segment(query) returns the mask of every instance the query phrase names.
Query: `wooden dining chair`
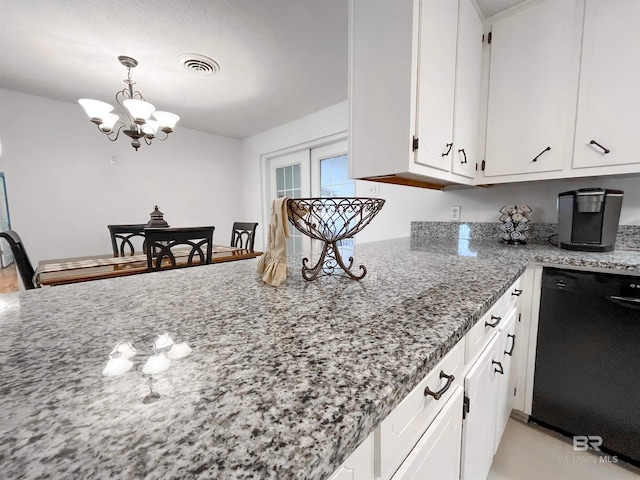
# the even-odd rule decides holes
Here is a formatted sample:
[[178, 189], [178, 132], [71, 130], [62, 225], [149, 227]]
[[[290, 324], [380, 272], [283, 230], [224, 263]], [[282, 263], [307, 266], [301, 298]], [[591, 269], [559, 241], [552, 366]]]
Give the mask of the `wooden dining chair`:
[[232, 229], [231, 244], [232, 247], [243, 248], [252, 251], [254, 250], [255, 235], [258, 223], [235, 222]]
[[34, 270], [20, 237], [15, 231], [11, 230], [0, 232], [0, 238], [4, 238], [8, 243], [11, 249], [17, 268], [22, 280], [25, 289], [35, 289], [36, 286], [33, 280], [34, 274]]
[[145, 249], [144, 241], [145, 237], [144, 232], [145, 224], [125, 224], [121, 225], [107, 225], [110, 233], [114, 257], [135, 255], [136, 249], [132, 240], [133, 238], [138, 237], [142, 238], [142, 244], [141, 248], [143, 252]]
[[148, 228], [144, 230], [147, 259], [147, 267], [148, 271], [185, 267], [210, 263], [213, 250], [213, 234], [215, 227], [211, 226], [202, 227]]

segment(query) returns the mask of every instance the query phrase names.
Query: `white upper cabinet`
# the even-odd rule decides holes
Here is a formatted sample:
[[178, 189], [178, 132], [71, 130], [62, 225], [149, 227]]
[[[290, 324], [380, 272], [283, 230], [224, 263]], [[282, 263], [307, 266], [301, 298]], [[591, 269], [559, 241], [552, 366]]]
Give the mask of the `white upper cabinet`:
[[544, 0], [527, 6], [511, 14], [497, 18], [491, 25], [491, 35], [487, 126], [484, 177], [496, 181], [495, 177], [564, 170], [571, 157], [580, 50], [581, 12], [579, 0]]
[[417, 73], [414, 60], [417, 55], [417, 7], [412, 0], [387, 1], [381, 0], [350, 0], [349, 5], [349, 161], [351, 178], [364, 178], [391, 175], [405, 169], [412, 154], [412, 135], [415, 124], [416, 85]]
[[638, 126], [637, 117], [640, 107], [640, 0], [608, 0], [604, 1], [590, 1], [586, 2], [583, 53], [582, 58], [573, 165], [577, 170], [586, 167], [600, 167], [608, 169], [610, 173], [625, 173], [631, 170], [609, 167], [635, 163], [633, 170], [637, 172], [640, 159], [638, 152]]
[[[349, 35], [350, 177], [433, 188], [456, 184], [489, 184], [640, 172], [640, 158], [635, 151], [636, 125], [634, 114], [640, 107], [640, 0], [529, 0], [484, 21], [476, 10], [475, 0], [349, 0]], [[490, 32], [491, 44], [482, 43], [482, 32]]]
[[418, 63], [417, 128], [418, 147], [415, 162], [445, 171], [451, 171], [453, 152], [453, 129], [457, 31], [458, 15], [458, 0], [421, 0], [420, 5], [419, 55]]
[[455, 90], [454, 127], [452, 159], [452, 171], [457, 174], [472, 178], [476, 177], [476, 164], [480, 163], [479, 150], [480, 143], [479, 132], [481, 105], [482, 62], [483, 54], [483, 20], [471, 0], [460, 0], [458, 12], [458, 33]]
[[[462, 113], [454, 112], [458, 31], [458, 0], [350, 0], [349, 33], [350, 177], [355, 178], [435, 188], [453, 184], [472, 184], [467, 171], [461, 175], [457, 168], [452, 169], [453, 158], [458, 153], [454, 145], [454, 114], [461, 131], [478, 129], [478, 118], [472, 106]], [[461, 105], [473, 94], [461, 94]], [[476, 38], [481, 56], [481, 36]], [[462, 116], [470, 116], [467, 126]], [[480, 92], [480, 79], [474, 86]], [[468, 68], [475, 72], [475, 63]], [[467, 4], [473, 0], [459, 0]]]

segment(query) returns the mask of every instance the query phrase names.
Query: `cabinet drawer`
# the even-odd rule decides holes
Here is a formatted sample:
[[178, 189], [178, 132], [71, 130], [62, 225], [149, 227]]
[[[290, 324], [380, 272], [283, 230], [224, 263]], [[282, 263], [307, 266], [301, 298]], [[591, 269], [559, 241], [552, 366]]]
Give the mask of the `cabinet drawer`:
[[462, 437], [462, 427], [463, 387], [456, 386], [455, 391], [446, 405], [437, 416], [413, 450], [394, 475], [392, 480], [422, 480], [426, 479], [451, 480], [459, 480], [460, 476], [461, 445]]
[[468, 364], [482, 351], [492, 338], [498, 332], [501, 322], [503, 322], [507, 315], [518, 302], [522, 295], [522, 280], [521, 277], [516, 280], [488, 311], [469, 331], [465, 337], [466, 341], [465, 362]]
[[524, 293], [522, 289], [523, 285], [522, 277], [519, 277], [513, 284], [502, 297], [503, 304], [502, 305], [502, 312], [506, 315], [519, 301], [522, 297]]
[[[454, 392], [456, 385], [462, 385], [462, 374], [464, 366], [464, 338], [453, 347], [453, 348], [398, 406], [386, 417], [380, 425], [380, 458], [381, 478], [389, 480]], [[425, 395], [425, 390], [427, 386], [431, 392], [441, 392], [438, 399], [431, 395]], [[440, 375], [445, 375], [454, 377], [451, 381], [446, 377]]]
[[503, 296], [489, 310], [469, 331], [465, 337], [466, 341], [466, 345], [465, 360], [466, 364], [470, 364], [473, 360], [485, 347], [499, 330], [499, 325], [504, 316], [502, 306]]

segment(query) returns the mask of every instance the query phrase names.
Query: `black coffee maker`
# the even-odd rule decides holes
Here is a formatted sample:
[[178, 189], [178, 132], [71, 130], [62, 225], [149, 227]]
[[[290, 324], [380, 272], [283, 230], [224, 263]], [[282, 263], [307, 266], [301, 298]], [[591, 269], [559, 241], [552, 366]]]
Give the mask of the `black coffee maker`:
[[596, 188], [585, 188], [558, 194], [558, 246], [565, 249], [594, 252], [614, 251], [624, 191]]

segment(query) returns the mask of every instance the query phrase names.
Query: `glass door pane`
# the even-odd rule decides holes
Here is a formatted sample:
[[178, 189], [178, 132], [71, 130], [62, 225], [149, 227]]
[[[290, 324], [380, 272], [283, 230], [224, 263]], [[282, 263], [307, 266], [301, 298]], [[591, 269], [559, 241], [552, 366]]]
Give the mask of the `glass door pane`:
[[[276, 157], [270, 159], [271, 199], [286, 197], [295, 198], [302, 198], [309, 197], [310, 176], [309, 171], [309, 150], [305, 150]], [[291, 237], [287, 239], [287, 251], [288, 255], [294, 254], [299, 254], [310, 251], [310, 239], [305, 236], [289, 223]]]
[[[348, 169], [347, 140], [311, 149], [312, 177], [312, 190], [315, 196], [326, 198], [331, 197], [355, 197], [355, 181], [349, 178]], [[348, 238], [338, 242], [338, 250], [345, 261], [354, 254], [354, 238]], [[341, 229], [345, 224], [336, 223], [336, 229]]]

